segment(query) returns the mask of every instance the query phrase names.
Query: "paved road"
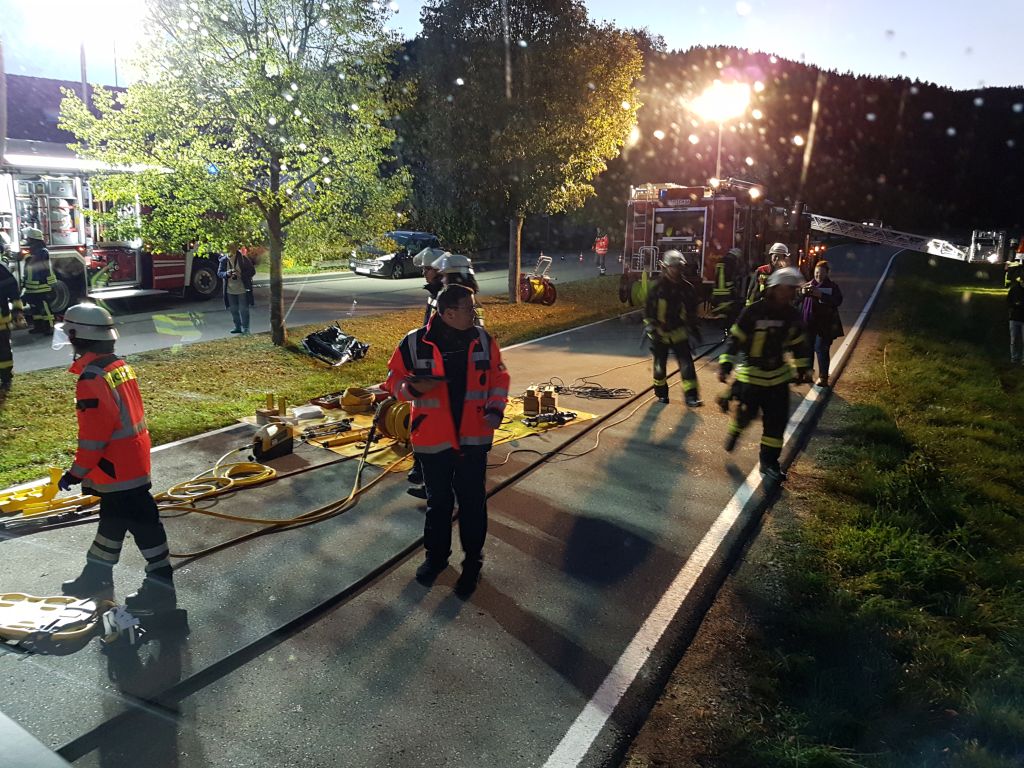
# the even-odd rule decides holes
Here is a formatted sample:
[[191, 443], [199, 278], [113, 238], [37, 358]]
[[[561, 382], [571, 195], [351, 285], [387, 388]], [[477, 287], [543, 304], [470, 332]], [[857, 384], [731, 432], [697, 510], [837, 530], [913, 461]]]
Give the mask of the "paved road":
[[[612, 700], [601, 694], [625, 655], [637, 652], [637, 635], [757, 460], [759, 429], [750, 429], [731, 458], [720, 449], [728, 418], [713, 407], [687, 411], [676, 386], [670, 406], [641, 402], [627, 421], [609, 423], [596, 447], [592, 433], [491, 500], [485, 581], [467, 604], [451, 595], [456, 569], [448, 570], [430, 591], [412, 581], [422, 552], [400, 557], [421, 533], [422, 518], [399, 476], [386, 480], [350, 512], [328, 522], [258, 539], [189, 564], [178, 571], [179, 596], [194, 629], [188, 644], [148, 644], [136, 658], [118, 661], [91, 647], [66, 657], [0, 657], [0, 709], [49, 746], [77, 744], [64, 752], [80, 766], [150, 765], [156, 768], [367, 766], [614, 766], [691, 634], [715, 583], [702, 577], [664, 635], [638, 647], [645, 655], [638, 677], [621, 680], [625, 697]], [[642, 390], [650, 384], [649, 364], [636, 325], [613, 320], [506, 351], [514, 392], [552, 376], [598, 375], [601, 384]], [[93, 530], [79, 526], [0, 543], [0, 588], [44, 594], [77, 568]], [[309, 470], [265, 489], [222, 499], [219, 512], [289, 517], [345, 495], [351, 482], [351, 464]], [[171, 708], [156, 707], [88, 744], [74, 739], [138, 707], [135, 702], [188, 679], [357, 582], [395, 556], [391, 567], [276, 642], [186, 688]], [[157, 488], [192, 475], [252, 432], [242, 426], [153, 454]], [[846, 297], [843, 320], [849, 329], [893, 249], [859, 246], [830, 254]], [[174, 552], [194, 551], [241, 532], [239, 526], [192, 515], [167, 520]], [[524, 468], [535, 456], [497, 447], [492, 455], [491, 487]], [[144, 563], [128, 546], [116, 577], [120, 595], [138, 583]], [[569, 739], [582, 713], [610, 714], [593, 740]], [[520, 442], [525, 449], [560, 450], [577, 426]], [[304, 448], [278, 465], [282, 470], [324, 462], [323, 453]], [[607, 415], [619, 402], [565, 399], [563, 406]], [[708, 365], [698, 373], [705, 399], [720, 389]]]
[[[423, 305], [425, 299], [422, 280], [413, 278], [398, 281], [358, 276], [345, 272], [328, 277], [314, 276], [288, 278], [284, 289], [288, 325], [326, 324], [349, 317]], [[118, 353], [129, 354], [229, 336], [234, 324], [220, 297], [203, 302], [187, 301], [170, 297], [148, 297], [130, 302], [112, 302], [121, 338], [118, 344]], [[18, 331], [13, 338], [16, 371], [24, 372], [67, 365], [68, 350], [53, 351], [49, 340]], [[590, 261], [580, 265], [578, 261], [567, 257], [566, 261], [556, 260], [550, 273], [557, 282], [570, 282], [595, 276], [597, 272]], [[252, 311], [251, 328], [254, 333], [269, 331], [269, 280], [258, 278], [255, 293], [256, 306]], [[489, 295], [505, 293], [507, 282], [507, 269], [478, 272], [477, 277], [482, 293]], [[177, 334], [159, 333], [157, 327], [166, 328], [168, 324], [185, 330]], [[532, 261], [524, 254], [524, 263], [532, 267]]]

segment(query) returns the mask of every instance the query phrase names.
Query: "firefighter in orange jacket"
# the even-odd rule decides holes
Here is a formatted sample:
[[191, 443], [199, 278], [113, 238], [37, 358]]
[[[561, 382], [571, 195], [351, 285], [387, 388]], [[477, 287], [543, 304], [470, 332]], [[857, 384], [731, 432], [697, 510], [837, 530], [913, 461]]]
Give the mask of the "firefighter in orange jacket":
[[475, 327], [473, 292], [463, 285], [448, 285], [437, 297], [437, 312], [427, 325], [409, 333], [392, 355], [384, 388], [396, 398], [411, 402], [410, 428], [413, 451], [421, 467], [428, 496], [424, 535], [426, 559], [416, 572], [417, 582], [429, 586], [446, 567], [451, 553], [452, 515], [457, 498], [459, 510], [459, 535], [464, 555], [463, 568], [454, 590], [464, 599], [474, 592], [480, 576], [487, 525], [486, 502], [486, 466], [495, 428], [500, 427], [508, 397], [509, 377], [495, 340], [482, 327]]
[[126, 532], [130, 531], [147, 563], [142, 589], [126, 598], [125, 605], [132, 612], [166, 611], [176, 606], [167, 538], [150, 490], [150, 438], [146, 425], [143, 404], [134, 370], [114, 352], [114, 342], [118, 336], [110, 313], [94, 304], [81, 304], [71, 307], [54, 330], [54, 346], [71, 343], [76, 358], [69, 371], [79, 375], [75, 393], [79, 427], [77, 452], [72, 466], [59, 481], [61, 491], [81, 483], [87, 492], [101, 497], [98, 532], [86, 556], [86, 565], [80, 576], [62, 585], [64, 594], [85, 598], [112, 593], [112, 568], [118, 561]]

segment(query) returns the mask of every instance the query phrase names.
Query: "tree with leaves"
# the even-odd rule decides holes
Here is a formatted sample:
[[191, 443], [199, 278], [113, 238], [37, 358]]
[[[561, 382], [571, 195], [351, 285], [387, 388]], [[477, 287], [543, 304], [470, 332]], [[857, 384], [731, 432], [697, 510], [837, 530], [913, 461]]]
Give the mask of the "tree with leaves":
[[583, 2], [566, 0], [430, 0], [422, 11], [423, 34], [413, 47], [411, 69], [417, 81], [417, 102], [404, 126], [402, 156], [415, 170], [420, 220], [474, 217], [476, 210], [493, 211], [507, 223], [509, 242], [509, 301], [518, 301], [522, 224], [527, 215], [559, 213], [579, 207], [594, 191], [591, 182], [617, 154], [635, 124], [638, 105], [636, 85], [643, 64], [634, 35], [589, 21]]
[[93, 182], [98, 196], [118, 206], [139, 199], [146, 207], [138, 236], [157, 251], [180, 250], [191, 241], [208, 250], [220, 250], [258, 238], [269, 242], [272, 339], [278, 346], [286, 342], [282, 288], [282, 254], [289, 231], [315, 231], [348, 243], [372, 237], [394, 225], [395, 207], [404, 196], [408, 180], [405, 172], [382, 173], [395, 137], [387, 122], [400, 105], [389, 72], [396, 42], [384, 29], [385, 5], [354, 0], [298, 1], [288, 0], [149, 0], [149, 42], [140, 63], [142, 78], [120, 95], [96, 87], [91, 110], [69, 91], [62, 105], [61, 126], [75, 134], [79, 154], [118, 167], [143, 167], [141, 172], [109, 174]]

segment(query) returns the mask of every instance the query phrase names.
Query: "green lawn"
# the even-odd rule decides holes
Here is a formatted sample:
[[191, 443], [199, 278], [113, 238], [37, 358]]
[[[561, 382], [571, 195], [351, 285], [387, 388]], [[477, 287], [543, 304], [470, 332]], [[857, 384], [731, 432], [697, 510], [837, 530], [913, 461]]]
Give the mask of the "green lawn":
[[[403, 335], [422, 321], [421, 308], [355, 319], [338, 318], [345, 331], [372, 345], [366, 359], [333, 369], [315, 361], [295, 346], [274, 348], [265, 334], [223, 339], [128, 356], [138, 374], [147, 412], [147, 421], [155, 444], [165, 443], [229, 424], [243, 415], [251, 415], [269, 391], [285, 395], [291, 403], [302, 402], [320, 394], [383, 381], [389, 356]], [[42, 476], [49, 465], [70, 466], [75, 443], [74, 376], [60, 369], [17, 374], [14, 387], [0, 402], [0, 488]], [[616, 282], [597, 278], [559, 286], [559, 300], [554, 306], [510, 305], [502, 297], [483, 297], [488, 329], [504, 346], [621, 313]], [[290, 329], [290, 339], [295, 343], [316, 327]], [[513, 378], [523, 382], [528, 376], [518, 376], [512, 369]]]
[[780, 553], [785, 573], [785, 608], [773, 615], [746, 671], [757, 696], [725, 750], [727, 766], [842, 766], [1018, 768], [1024, 764], [1024, 406], [1024, 367], [1008, 365], [1007, 318], [1001, 272], [906, 254], [898, 260], [895, 284], [883, 296], [884, 309], [871, 323], [882, 331], [882, 351], [830, 407], [840, 409], [838, 436], [817, 449], [814, 465], [796, 469], [812, 479], [786, 504], [810, 513]]

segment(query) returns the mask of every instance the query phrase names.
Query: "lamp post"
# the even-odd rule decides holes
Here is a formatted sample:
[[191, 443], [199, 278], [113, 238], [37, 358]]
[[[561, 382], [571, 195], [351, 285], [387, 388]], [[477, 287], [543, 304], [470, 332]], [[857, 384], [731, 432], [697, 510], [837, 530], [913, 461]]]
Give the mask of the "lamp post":
[[737, 82], [726, 83], [716, 80], [690, 103], [690, 109], [704, 121], [717, 123], [718, 129], [715, 178], [721, 178], [721, 158], [723, 125], [728, 120], [741, 116], [750, 104], [751, 89], [749, 84]]

